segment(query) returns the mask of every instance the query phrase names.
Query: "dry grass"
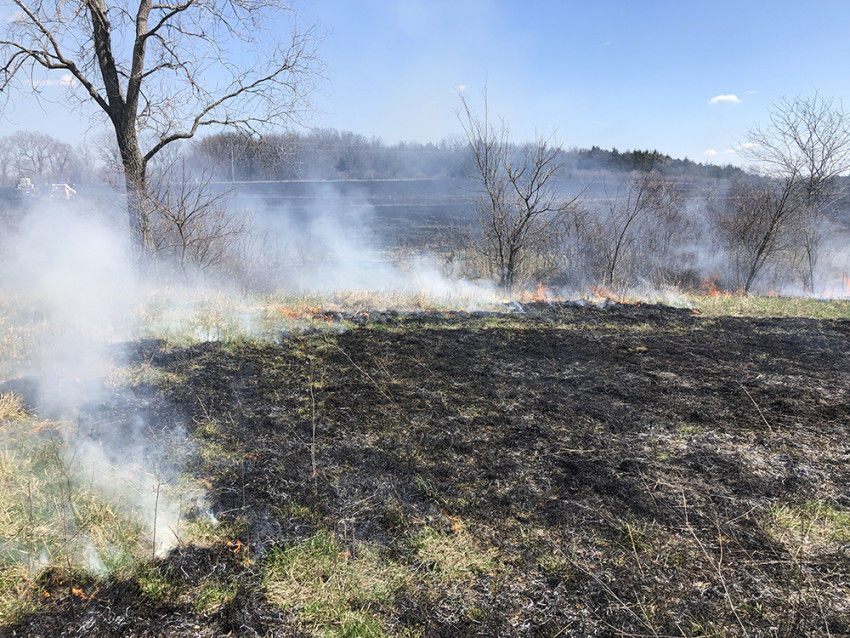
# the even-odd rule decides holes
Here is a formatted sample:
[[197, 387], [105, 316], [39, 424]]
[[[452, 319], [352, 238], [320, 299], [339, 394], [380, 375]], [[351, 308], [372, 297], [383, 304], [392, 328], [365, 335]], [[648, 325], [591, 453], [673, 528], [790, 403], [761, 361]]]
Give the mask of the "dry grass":
[[449, 583], [453, 586], [469, 585], [481, 574], [494, 575], [498, 570], [497, 554], [494, 550], [482, 547], [466, 529], [462, 522], [455, 520], [453, 532], [446, 532], [432, 528], [426, 527], [413, 542], [423, 566], [428, 573], [438, 580]]

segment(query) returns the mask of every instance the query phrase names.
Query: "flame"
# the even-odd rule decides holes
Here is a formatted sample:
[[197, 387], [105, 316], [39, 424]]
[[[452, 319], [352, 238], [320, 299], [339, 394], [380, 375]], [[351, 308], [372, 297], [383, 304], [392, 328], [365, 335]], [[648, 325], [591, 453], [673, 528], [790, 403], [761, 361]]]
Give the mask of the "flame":
[[454, 532], [456, 535], [461, 533], [461, 521], [460, 517], [452, 516], [448, 514], [443, 510], [441, 508], [440, 512], [451, 522]]
[[72, 594], [82, 599], [87, 600], [91, 599], [92, 597], [85, 594], [83, 589], [75, 587], [72, 587], [71, 592], [72, 590]]
[[301, 313], [291, 309], [279, 306], [279, 310], [285, 319], [297, 319], [301, 317]]
[[536, 290], [534, 292], [530, 293], [524, 291], [520, 295], [520, 302], [551, 302], [556, 299], [551, 288], [546, 287], [540, 282], [538, 282]]
[[287, 308], [282, 306], [278, 306], [278, 310], [285, 319], [290, 320], [301, 320], [306, 319], [333, 322], [333, 316], [321, 308], [313, 306], [305, 306], [299, 309]]
[[712, 274], [702, 279], [702, 290], [705, 297], [732, 297], [731, 293], [727, 291], [721, 291], [717, 286], [718, 274]]
[[58, 431], [58, 424], [48, 419], [39, 422], [34, 429], [34, 433], [50, 432], [54, 432]]
[[236, 542], [228, 540], [226, 545], [233, 548], [233, 553], [238, 554], [242, 552], [243, 548], [243, 544], [240, 539], [236, 539]]
[[619, 296], [606, 287], [601, 285], [590, 286], [590, 297], [589, 301], [596, 303], [606, 302], [611, 303], [627, 304], [634, 303], [639, 306], [642, 305], [642, 302]]
[[843, 291], [837, 291], [830, 288], [825, 290], [821, 293], [820, 298], [827, 299], [850, 299], [850, 277], [846, 273], [841, 276], [840, 281], [843, 286]]

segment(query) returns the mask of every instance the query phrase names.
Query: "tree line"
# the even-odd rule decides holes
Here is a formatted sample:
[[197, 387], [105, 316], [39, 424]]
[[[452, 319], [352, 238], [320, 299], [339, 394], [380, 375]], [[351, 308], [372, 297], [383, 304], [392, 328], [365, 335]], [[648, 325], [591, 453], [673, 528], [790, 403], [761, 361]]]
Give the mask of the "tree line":
[[[217, 182], [318, 180], [467, 179], [473, 164], [467, 141], [461, 138], [446, 138], [435, 143], [408, 142], [387, 144], [378, 138], [332, 129], [316, 129], [255, 137], [225, 132], [202, 136], [178, 153], [191, 170]], [[19, 176], [29, 177], [35, 182], [114, 183], [121, 170], [119, 149], [107, 138], [95, 145], [83, 143], [73, 146], [40, 132], [19, 131], [11, 135], [0, 137], [0, 186], [13, 186]], [[590, 149], [556, 148], [561, 177], [586, 177], [593, 173], [657, 170], [672, 179], [727, 179], [744, 174], [739, 167], [702, 164], [671, 157], [654, 150], [621, 151], [594, 146]], [[174, 161], [173, 152], [150, 163]]]

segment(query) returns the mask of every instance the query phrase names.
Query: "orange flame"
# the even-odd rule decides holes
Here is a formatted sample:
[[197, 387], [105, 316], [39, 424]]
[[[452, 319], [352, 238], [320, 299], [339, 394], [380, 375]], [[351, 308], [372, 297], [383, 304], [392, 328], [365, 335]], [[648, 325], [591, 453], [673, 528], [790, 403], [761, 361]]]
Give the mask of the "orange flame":
[[460, 534], [461, 530], [461, 521], [460, 517], [451, 516], [441, 509], [441, 513], [451, 522], [455, 535]]
[[305, 306], [299, 309], [295, 309], [278, 306], [278, 310], [285, 319], [290, 320], [294, 320], [305, 319], [323, 321], [333, 323], [333, 318], [332, 314], [322, 310], [321, 308], [313, 306]]
[[226, 545], [233, 548], [232, 553], [237, 554], [243, 551], [243, 545], [240, 539], [236, 539], [236, 542], [228, 540]]
[[717, 287], [717, 283], [718, 275], [714, 274], [709, 275], [709, 276], [702, 278], [702, 291], [705, 296], [710, 297], [719, 297], [722, 293]]
[[610, 290], [606, 287], [601, 285], [590, 286], [590, 301], [598, 301], [618, 303], [623, 304], [636, 303], [641, 306], [641, 302], [636, 302], [628, 298], [618, 296], [618, 295]]
[[531, 293], [525, 292], [521, 293], [520, 297], [520, 301], [525, 302], [531, 301], [532, 302], [549, 302], [555, 300], [552, 289], [545, 286], [539, 282], [535, 291]]

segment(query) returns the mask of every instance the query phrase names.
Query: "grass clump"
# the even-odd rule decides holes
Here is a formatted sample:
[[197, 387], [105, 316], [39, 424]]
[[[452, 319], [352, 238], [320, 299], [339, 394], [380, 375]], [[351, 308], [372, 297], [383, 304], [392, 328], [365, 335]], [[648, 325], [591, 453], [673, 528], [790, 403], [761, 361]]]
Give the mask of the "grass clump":
[[441, 580], [456, 584], [469, 584], [480, 574], [494, 575], [498, 568], [495, 551], [488, 549], [482, 549], [479, 544], [466, 530], [462, 523], [454, 519], [454, 532], [445, 532], [428, 526], [414, 539], [413, 544], [423, 565], [429, 573]]
[[222, 607], [233, 601], [238, 592], [238, 585], [233, 582], [223, 582], [216, 579], [212, 579], [203, 583], [198, 589], [195, 595], [195, 609], [198, 613], [209, 614], [216, 612]]
[[[76, 579], [75, 573], [97, 578], [110, 574], [132, 575], [139, 562], [151, 556], [151, 528], [140, 522], [128, 505], [113, 498], [93, 483], [93, 473], [101, 470], [84, 467], [75, 457], [62, 434], [64, 424], [52, 421], [40, 421], [22, 409], [20, 398], [4, 394], [0, 398], [0, 624], [10, 623], [44, 603], [35, 593], [34, 580], [44, 573], [68, 574], [67, 578]], [[164, 593], [145, 573], [139, 573], [140, 588], [155, 598]]]
[[371, 637], [378, 638], [389, 635], [382, 620], [393, 603], [393, 593], [405, 581], [405, 571], [399, 566], [381, 557], [376, 547], [364, 543], [353, 549], [342, 544], [332, 534], [320, 532], [306, 541], [290, 546], [269, 551], [264, 562], [264, 588], [267, 598], [272, 604], [295, 611], [304, 627], [325, 637]]
[[777, 505], [770, 510], [766, 529], [771, 537], [782, 544], [795, 556], [803, 555], [808, 556], [823, 552], [835, 551], [850, 541], [850, 511], [840, 508], [819, 500], [811, 500], [795, 505]]
[[175, 592], [175, 588], [163, 574], [159, 571], [155, 565], [148, 563], [139, 563], [130, 575], [132, 580], [136, 582], [142, 595], [148, 600], [154, 603], [159, 603], [170, 599]]
[[37, 588], [33, 580], [31, 572], [22, 564], [3, 564], [0, 568], [0, 625], [9, 625], [32, 613], [38, 611], [40, 605], [35, 592]]

